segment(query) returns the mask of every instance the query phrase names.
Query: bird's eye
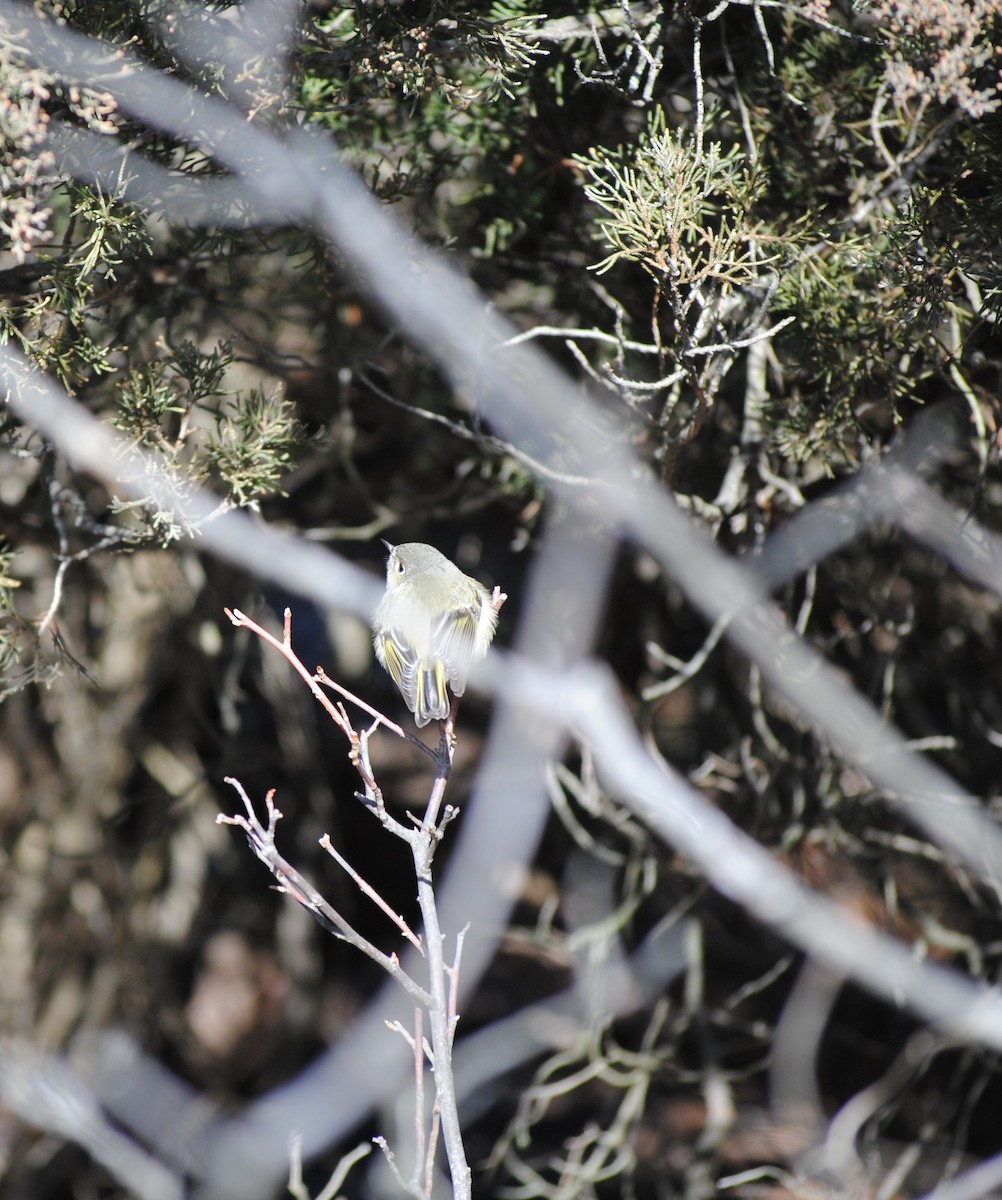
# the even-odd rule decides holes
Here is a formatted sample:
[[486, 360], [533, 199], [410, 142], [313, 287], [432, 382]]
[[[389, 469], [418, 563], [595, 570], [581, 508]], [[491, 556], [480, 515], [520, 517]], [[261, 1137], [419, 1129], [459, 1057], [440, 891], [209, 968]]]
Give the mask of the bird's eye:
[[404, 564], [398, 560], [396, 564], [396, 572], [399, 574], [403, 574], [405, 569]]

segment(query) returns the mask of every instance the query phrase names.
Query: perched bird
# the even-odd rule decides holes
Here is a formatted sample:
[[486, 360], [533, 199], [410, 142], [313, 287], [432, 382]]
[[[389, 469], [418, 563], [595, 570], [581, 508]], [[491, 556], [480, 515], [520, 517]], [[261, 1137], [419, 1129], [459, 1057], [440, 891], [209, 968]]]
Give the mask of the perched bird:
[[433, 719], [446, 720], [451, 708], [449, 689], [457, 697], [464, 695], [472, 665], [485, 656], [495, 632], [498, 613], [486, 588], [463, 572], [435, 548], [423, 543], [408, 543], [396, 546], [384, 541], [389, 551], [386, 590], [372, 621], [375, 654], [398, 687], [420, 728]]

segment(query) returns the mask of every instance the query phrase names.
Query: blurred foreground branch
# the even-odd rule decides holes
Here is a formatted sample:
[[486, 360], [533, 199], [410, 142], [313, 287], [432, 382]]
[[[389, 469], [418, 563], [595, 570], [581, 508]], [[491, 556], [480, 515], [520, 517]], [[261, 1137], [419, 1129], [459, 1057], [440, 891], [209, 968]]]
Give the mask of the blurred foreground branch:
[[[486, 866], [521, 864], [531, 854], [546, 812], [546, 767], [573, 733], [586, 739], [608, 788], [700, 870], [714, 887], [819, 963], [969, 1042], [1002, 1050], [1002, 1002], [991, 988], [954, 968], [916, 959], [907, 945], [812, 889], [649, 751], [626, 704], [591, 655], [612, 546], [620, 537], [647, 551], [794, 710], [811, 736], [831, 745], [947, 857], [967, 865], [997, 898], [1002, 878], [1002, 839], [997, 824], [976, 799], [923, 755], [783, 618], [769, 590], [817, 562], [820, 556], [888, 523], [930, 545], [958, 569], [1002, 595], [998, 540], [951, 509], [911, 472], [877, 469], [849, 483], [831, 505], [809, 506], [752, 564], [735, 561], [716, 548], [635, 458], [615, 421], [481, 301], [464, 278], [409, 237], [344, 165], [328, 142], [288, 127], [277, 133], [248, 123], [242, 110], [157, 73], [126, 51], [98, 46], [29, 10], [2, 0], [0, 31], [68, 80], [97, 80], [133, 118], [200, 147], [226, 176], [185, 182], [166, 205], [154, 195], [171, 173], [110, 146], [125, 201], [191, 221], [290, 222], [308, 229], [338, 251], [394, 320], [439, 364], [461, 397], [527, 458], [543, 465], [558, 509], [542, 543], [515, 655], [493, 653], [474, 681], [502, 699], [490, 746], [440, 902], [446, 935], [469, 923], [485, 936], [465, 957], [463, 986], [472, 988], [495, 948], [487, 932], [500, 930], [509, 905]], [[6, 346], [1, 369], [13, 409], [79, 467], [132, 496], [150, 496], [192, 529], [197, 546], [326, 605], [369, 616], [378, 587], [334, 555], [270, 529], [247, 513], [221, 510], [219, 499], [197, 488], [179, 487], [152, 458], [129, 447]], [[186, 1165], [211, 1197], [264, 1197], [285, 1171], [289, 1130], [301, 1129], [305, 1156], [317, 1153], [358, 1121], [363, 1111], [395, 1090], [408, 1065], [405, 1047], [378, 1049], [385, 1020], [402, 1018], [385, 994], [341, 1043], [299, 1078], [230, 1118], [194, 1107]], [[106, 181], [109, 159], [94, 155], [94, 134], [64, 128], [59, 145], [70, 170], [95, 183]], [[169, 1137], [140, 1108], [116, 1102], [110, 1084], [104, 1099], [118, 1120], [170, 1159]], [[541, 582], [557, 562], [559, 579], [580, 582], [581, 605], [569, 615], [552, 600], [558, 589]], [[561, 662], [548, 650], [556, 627], [572, 650]]]

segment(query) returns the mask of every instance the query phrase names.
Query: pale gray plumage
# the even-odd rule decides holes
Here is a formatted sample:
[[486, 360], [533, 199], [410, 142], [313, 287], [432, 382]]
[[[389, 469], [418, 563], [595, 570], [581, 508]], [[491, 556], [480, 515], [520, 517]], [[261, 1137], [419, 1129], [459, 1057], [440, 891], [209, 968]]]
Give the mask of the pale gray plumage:
[[420, 728], [433, 719], [446, 720], [452, 705], [449, 694], [463, 696], [473, 664], [485, 656], [496, 629], [497, 612], [485, 587], [464, 573], [434, 547], [423, 543], [406, 543], [395, 547], [385, 542], [389, 549], [386, 590], [372, 621], [375, 653], [398, 687]]

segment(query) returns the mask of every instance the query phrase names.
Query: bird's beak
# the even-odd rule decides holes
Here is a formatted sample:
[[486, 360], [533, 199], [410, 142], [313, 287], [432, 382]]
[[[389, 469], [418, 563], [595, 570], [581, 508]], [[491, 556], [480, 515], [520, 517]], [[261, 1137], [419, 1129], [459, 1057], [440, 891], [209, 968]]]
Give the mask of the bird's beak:
[[396, 547], [394, 545], [384, 539], [380, 539], [385, 547], [386, 547], [389, 553], [392, 553]]

